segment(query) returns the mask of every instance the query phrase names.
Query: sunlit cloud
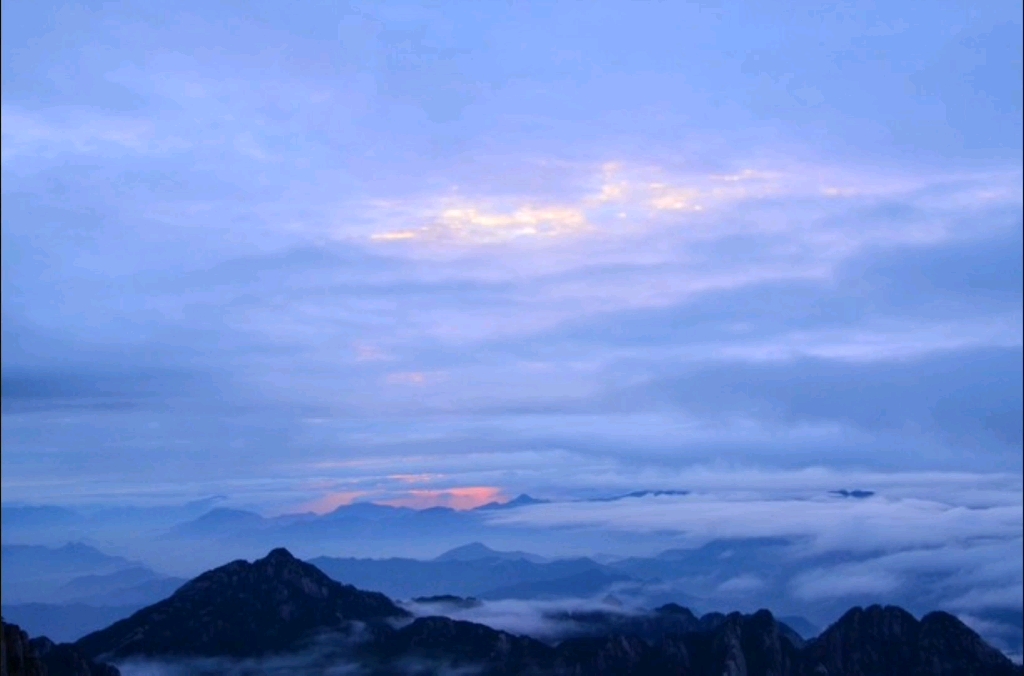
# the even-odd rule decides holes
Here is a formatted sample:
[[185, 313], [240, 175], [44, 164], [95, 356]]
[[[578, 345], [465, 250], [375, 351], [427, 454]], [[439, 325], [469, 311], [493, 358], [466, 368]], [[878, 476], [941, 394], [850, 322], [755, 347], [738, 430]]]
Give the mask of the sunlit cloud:
[[[572, 169], [580, 173], [578, 184], [591, 187], [568, 192], [560, 202], [543, 204], [542, 198], [519, 195], [479, 195], [472, 199], [418, 198], [382, 200], [376, 217], [390, 223], [400, 221], [403, 227], [389, 227], [370, 235], [370, 240], [380, 244], [406, 242], [417, 245], [492, 245], [520, 240], [542, 242], [553, 247], [583, 247], [587, 241], [621, 241], [624, 251], [636, 251], [645, 237], [653, 233], [659, 241], [711, 241], [745, 235], [774, 237], [781, 249], [814, 247], [849, 254], [872, 242], [933, 242], [949, 236], [949, 225], [940, 217], [928, 223], [885, 223], [885, 228], [869, 227], [850, 228], [842, 211], [869, 208], [880, 201], [897, 199], [922, 210], [978, 208], [1001, 202], [1012, 205], [1021, 201], [1011, 187], [1019, 172], [940, 175], [894, 174], [857, 167], [807, 165], [797, 162], [764, 168], [743, 168], [731, 173], [674, 172], [642, 163], [610, 162], [594, 167]], [[940, 200], [930, 194], [944, 184]], [[520, 204], [506, 209], [494, 208], [494, 204]], [[736, 211], [742, 204], [747, 211]]]
[[366, 491], [343, 491], [329, 493], [315, 500], [303, 504], [298, 507], [296, 511], [301, 512], [312, 512], [318, 514], [325, 514], [335, 510], [339, 507], [352, 504], [356, 500], [366, 495]]
[[371, 239], [377, 241], [396, 241], [414, 239], [433, 241], [448, 241], [467, 244], [482, 244], [495, 243], [525, 237], [558, 237], [579, 233], [588, 227], [586, 216], [581, 209], [573, 207], [551, 206], [543, 207], [523, 206], [508, 212], [491, 211], [470, 205], [443, 209], [433, 222], [418, 229], [397, 230], [372, 235]]
[[650, 205], [654, 210], [665, 211], [701, 211], [705, 208], [697, 201], [701, 198], [701, 191], [691, 188], [684, 188], [669, 186], [664, 184], [657, 183], [648, 185], [651, 195]]
[[424, 509], [434, 507], [446, 507], [458, 510], [466, 510], [475, 508], [491, 502], [504, 500], [504, 494], [501, 488], [492, 486], [474, 486], [457, 488], [410, 490], [406, 494], [378, 502], [386, 505]]

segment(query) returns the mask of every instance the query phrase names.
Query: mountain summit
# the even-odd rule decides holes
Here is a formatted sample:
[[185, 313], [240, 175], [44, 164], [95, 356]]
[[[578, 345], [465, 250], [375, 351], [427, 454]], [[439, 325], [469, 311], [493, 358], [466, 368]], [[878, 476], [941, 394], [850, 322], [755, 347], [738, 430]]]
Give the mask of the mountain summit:
[[549, 621], [575, 629], [555, 644], [448, 617], [415, 618], [381, 593], [366, 592], [332, 580], [313, 565], [297, 560], [285, 549], [274, 549], [263, 560], [233, 562], [200, 575], [166, 599], [77, 642], [72, 648], [84, 657], [184, 659], [241, 658], [253, 666], [253, 658], [275, 655], [293, 660], [316, 657], [318, 674], [328, 665], [356, 665], [369, 675], [407, 673], [410, 665], [417, 665], [414, 673], [474, 673], [483, 676], [759, 676], [1022, 676], [1024, 672], [951, 614], [935, 612], [918, 619], [893, 605], [852, 609], [818, 637], [805, 642], [765, 609], [751, 615], [711, 613], [699, 618], [687, 609], [670, 603], [649, 614], [586, 611], [572, 612], [565, 617], [549, 616]]
[[385, 619], [406, 617], [410, 614], [381, 593], [367, 592], [334, 581], [314, 566], [297, 559], [285, 549], [279, 548], [253, 563], [238, 560], [204, 573], [181, 587], [172, 596], [102, 630], [84, 637], [75, 644], [89, 656], [108, 655], [116, 657], [132, 655], [196, 655], [244, 657], [291, 649], [300, 641], [325, 630], [346, 628], [353, 621], [374, 623]]
[[542, 563], [546, 560], [540, 556], [520, 551], [497, 551], [479, 542], [474, 542], [446, 551], [432, 560], [441, 562], [454, 561], [502, 560], [511, 561], [523, 560], [535, 563]]

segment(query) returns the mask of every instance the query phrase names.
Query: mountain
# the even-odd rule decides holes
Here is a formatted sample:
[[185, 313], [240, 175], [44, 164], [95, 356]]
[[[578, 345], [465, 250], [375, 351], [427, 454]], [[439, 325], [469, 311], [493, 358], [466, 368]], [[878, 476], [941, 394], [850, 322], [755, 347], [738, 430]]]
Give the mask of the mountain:
[[140, 604], [121, 606], [96, 606], [78, 603], [62, 604], [27, 603], [23, 604], [4, 604], [2, 610], [4, 618], [19, 625], [32, 635], [45, 635], [58, 642], [71, 642], [129, 616], [146, 604]]
[[506, 502], [490, 502], [475, 508], [471, 511], [484, 510], [506, 509], [537, 504], [545, 504], [551, 501], [534, 498], [526, 494], [521, 494], [515, 498]]
[[181, 522], [195, 518], [208, 511], [223, 498], [215, 496], [181, 505], [149, 506], [89, 507], [71, 508], [56, 506], [31, 506], [4, 504], [0, 509], [5, 541], [51, 546], [72, 540], [82, 540], [130, 542], [154, 535]]
[[25, 632], [18, 626], [3, 621], [0, 625], [0, 665], [0, 676], [44, 676], [45, 668]]
[[171, 535], [187, 538], [201, 538], [220, 534], [227, 531], [244, 532], [251, 530], [259, 530], [268, 526], [271, 522], [256, 513], [241, 510], [226, 508], [215, 508], [196, 519], [176, 526], [170, 530]]
[[345, 629], [353, 621], [370, 623], [406, 617], [410, 614], [382, 594], [362, 591], [334, 581], [315, 567], [296, 559], [286, 549], [275, 549], [264, 558], [251, 563], [238, 560], [205, 573], [182, 586], [169, 598], [143, 609], [105, 629], [82, 638], [75, 645], [89, 656], [109, 655], [116, 656], [195, 655], [245, 657], [286, 650], [317, 633], [330, 629]]
[[417, 597], [411, 600], [416, 604], [431, 606], [438, 606], [444, 609], [459, 609], [476, 608], [484, 605], [480, 600], [473, 597], [460, 597], [448, 594], [425, 597]]
[[309, 674], [356, 669], [365, 674], [402, 674], [471, 673], [494, 676], [659, 676], [664, 675], [815, 676], [1020, 676], [1024, 670], [987, 644], [954, 616], [937, 611], [919, 619], [896, 607], [853, 608], [818, 637], [806, 643], [765, 609], [751, 615], [710, 613], [699, 618], [687, 609], [672, 603], [649, 613], [567, 613], [563, 619], [578, 628], [575, 634], [554, 644], [467, 621], [435, 616], [414, 618], [383, 595], [336, 583], [314, 567], [279, 549], [252, 563], [238, 560], [198, 576], [170, 597], [77, 642], [70, 648], [85, 657], [156, 658], [163, 663], [200, 658], [217, 658], [223, 672], [230, 672], [232, 658], [251, 672], [261, 671], [259, 658], [282, 661], [288, 655], [317, 655]]
[[591, 498], [586, 501], [591, 502], [612, 502], [632, 498], [653, 497], [672, 496], [677, 497], [689, 495], [689, 491], [681, 490], [641, 490], [623, 494], [606, 497]]
[[176, 589], [186, 582], [186, 579], [163, 576], [145, 567], [138, 566], [102, 575], [91, 575], [78, 577], [61, 586], [54, 595], [63, 602], [110, 606], [136, 605], [141, 607], [170, 596]]
[[[145, 566], [117, 556], [110, 556], [90, 546], [79, 543], [72, 543], [56, 548], [40, 546], [3, 545], [3, 598], [5, 611], [33, 605], [36, 616], [47, 608], [54, 609], [76, 605], [117, 608], [119, 612], [130, 605], [134, 610], [167, 597], [187, 580], [163, 575]], [[13, 610], [18, 620], [35, 629], [39, 624], [25, 621], [23, 614]]]
[[944, 612], [931, 612], [919, 620], [899, 607], [874, 605], [867, 608], [853, 608], [806, 647], [806, 662], [828, 674], [876, 674], [880, 676], [914, 675], [971, 676], [979, 675], [1006, 676], [1024, 673], [1021, 665], [1015, 665], [1004, 655], [984, 642], [981, 637], [954, 616]]
[[536, 563], [544, 563], [547, 559], [527, 552], [517, 551], [506, 552], [494, 550], [479, 542], [473, 542], [447, 551], [436, 557], [433, 561], [473, 561], [490, 559], [511, 560], [524, 560]]
[[87, 658], [71, 644], [57, 644], [45, 637], [29, 639], [27, 633], [16, 625], [2, 621], [0, 669], [1, 676], [120, 676], [119, 670], [111, 665], [95, 662]]
[[94, 574], [105, 573], [132, 567], [136, 565], [124, 558], [105, 554], [91, 546], [80, 543], [69, 543], [59, 547], [53, 547], [30, 545], [4, 544], [0, 549], [5, 578], [12, 579], [22, 579], [71, 578], [85, 573]]
[[134, 563], [121, 557], [108, 555], [90, 546], [79, 543], [71, 543], [58, 547], [28, 545], [3, 545], [0, 554], [3, 569], [2, 588], [4, 603], [70, 601], [71, 598], [61, 593], [60, 589], [77, 577], [85, 575], [106, 575], [140, 567]]
[[855, 489], [851, 490], [845, 489], [838, 489], [840, 490], [829, 491], [830, 495], [842, 497], [862, 499], [871, 497], [875, 495], [874, 491]]

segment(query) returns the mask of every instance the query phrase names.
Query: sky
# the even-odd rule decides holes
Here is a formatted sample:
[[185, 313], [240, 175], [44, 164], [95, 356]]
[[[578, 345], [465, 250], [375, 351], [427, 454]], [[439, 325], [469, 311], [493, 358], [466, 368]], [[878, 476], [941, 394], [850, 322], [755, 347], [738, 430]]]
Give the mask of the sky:
[[[4, 3], [2, 108], [3, 502], [10, 504], [158, 504], [213, 496], [269, 514], [329, 509], [358, 500], [464, 509], [522, 493], [567, 500], [644, 489], [781, 491], [924, 486], [962, 508], [996, 485], [999, 532], [1019, 539], [1022, 465], [1022, 11], [1020, 3], [513, 2], [185, 3]], [[676, 517], [658, 504], [636, 515], [566, 505], [509, 514], [533, 524], [606, 523], [650, 529]], [[931, 523], [909, 511], [894, 524]], [[798, 506], [779, 519], [804, 519]]]

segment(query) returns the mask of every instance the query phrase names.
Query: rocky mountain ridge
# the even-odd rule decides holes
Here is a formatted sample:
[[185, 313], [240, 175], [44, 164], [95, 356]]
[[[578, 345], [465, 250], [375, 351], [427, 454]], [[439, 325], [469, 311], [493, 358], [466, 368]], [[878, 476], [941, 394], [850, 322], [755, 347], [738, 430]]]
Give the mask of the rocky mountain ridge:
[[91, 660], [84, 656], [75, 646], [66, 643], [56, 644], [45, 637], [29, 638], [26, 632], [16, 625], [2, 622], [2, 632], [0, 632], [0, 676], [120, 676], [120, 671], [111, 665]]
[[591, 628], [554, 644], [475, 623], [443, 617], [415, 617], [382, 594], [363, 591], [337, 582], [281, 548], [254, 562], [236, 561], [198, 576], [170, 597], [74, 644], [87, 657], [183, 659], [196, 657], [247, 658], [309, 650], [311, 645], [330, 645], [342, 659], [367, 674], [438, 673], [451, 669], [491, 675], [614, 676], [720, 676], [1016, 676], [1023, 669], [983, 642], [978, 635], [952, 615], [936, 612], [919, 620], [897, 606], [853, 608], [818, 637], [805, 643], [766, 609], [750, 615], [736, 613], [698, 617], [681, 606], [664, 606], [648, 617], [625, 620], [581, 616], [574, 619]]

